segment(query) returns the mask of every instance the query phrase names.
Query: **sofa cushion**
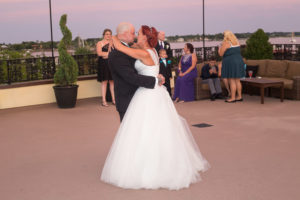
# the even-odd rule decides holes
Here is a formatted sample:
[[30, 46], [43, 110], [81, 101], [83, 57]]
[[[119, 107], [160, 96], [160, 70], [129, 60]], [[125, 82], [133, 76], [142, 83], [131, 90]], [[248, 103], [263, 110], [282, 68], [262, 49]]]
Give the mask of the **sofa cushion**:
[[265, 75], [265, 77], [275, 77], [284, 78], [286, 75], [286, 73], [288, 65], [287, 61], [275, 60], [268, 60], [267, 63], [267, 67]]
[[264, 79], [266, 79], [276, 81], [283, 81], [284, 83], [284, 87], [285, 89], [289, 89], [292, 90], [293, 86], [293, 80], [289, 79], [282, 78], [270, 77], [264, 77]]
[[256, 65], [260, 66], [258, 68], [257, 76], [265, 76], [266, 69], [267, 65], [267, 60], [247, 60], [245, 61], [246, 65], [254, 66]]
[[288, 61], [288, 67], [286, 75], [286, 78], [291, 79], [294, 77], [292, 76], [300, 76], [300, 61]]

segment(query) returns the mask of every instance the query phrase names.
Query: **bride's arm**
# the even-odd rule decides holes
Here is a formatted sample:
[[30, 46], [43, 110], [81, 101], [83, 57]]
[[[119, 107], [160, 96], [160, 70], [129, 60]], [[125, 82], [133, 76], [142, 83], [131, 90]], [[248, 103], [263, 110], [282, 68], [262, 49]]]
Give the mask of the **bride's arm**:
[[153, 63], [152, 59], [151, 59], [150, 55], [146, 50], [142, 49], [140, 49], [130, 48], [122, 44], [119, 39], [115, 36], [112, 37], [113, 45], [117, 50], [118, 50], [128, 55], [133, 58], [141, 60], [145, 65], [152, 65]]

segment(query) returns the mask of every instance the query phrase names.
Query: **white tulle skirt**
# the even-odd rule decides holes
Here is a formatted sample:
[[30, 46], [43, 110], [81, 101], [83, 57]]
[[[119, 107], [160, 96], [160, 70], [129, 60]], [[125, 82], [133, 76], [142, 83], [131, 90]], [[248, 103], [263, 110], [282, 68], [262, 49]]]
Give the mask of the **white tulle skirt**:
[[153, 89], [139, 88], [136, 92], [129, 106], [118, 131], [106, 160], [101, 177], [102, 181], [124, 188], [133, 189], [152, 189], [165, 188], [175, 190], [189, 187], [190, 184], [200, 180], [199, 172], [207, 170], [209, 166], [208, 162], [203, 158], [195, 142], [188, 125], [185, 120], [179, 116], [169, 95], [164, 86]]

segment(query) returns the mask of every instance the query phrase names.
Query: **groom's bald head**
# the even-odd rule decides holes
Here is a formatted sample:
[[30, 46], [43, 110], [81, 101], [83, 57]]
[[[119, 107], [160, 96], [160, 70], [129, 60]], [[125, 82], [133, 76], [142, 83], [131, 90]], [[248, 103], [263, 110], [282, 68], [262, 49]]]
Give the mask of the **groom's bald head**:
[[117, 27], [117, 31], [116, 29], [117, 35], [117, 37], [122, 41], [128, 43], [132, 43], [134, 41], [135, 35], [135, 30], [134, 26], [130, 23], [126, 22], [124, 22], [120, 23]]

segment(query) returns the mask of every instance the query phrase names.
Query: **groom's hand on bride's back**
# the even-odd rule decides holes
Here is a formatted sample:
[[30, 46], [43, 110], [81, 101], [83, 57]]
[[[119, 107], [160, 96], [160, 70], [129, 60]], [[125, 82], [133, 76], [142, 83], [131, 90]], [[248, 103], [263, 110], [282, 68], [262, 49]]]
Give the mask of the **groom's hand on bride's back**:
[[156, 77], [158, 78], [158, 82], [159, 86], [163, 85], [165, 82], [165, 77], [161, 74], [160, 74]]

